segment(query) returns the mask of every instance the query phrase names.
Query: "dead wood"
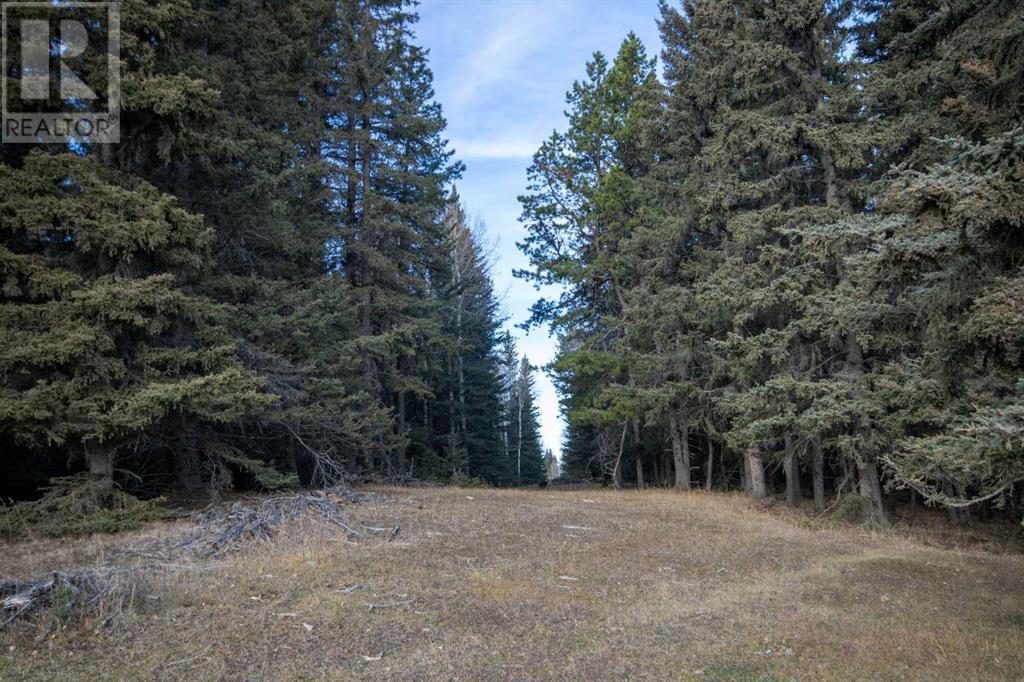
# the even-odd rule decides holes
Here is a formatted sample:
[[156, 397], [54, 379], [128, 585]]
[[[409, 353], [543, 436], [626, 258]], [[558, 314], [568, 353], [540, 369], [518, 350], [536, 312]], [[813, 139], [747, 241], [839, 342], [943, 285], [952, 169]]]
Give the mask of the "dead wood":
[[47, 607], [59, 608], [64, 617], [106, 613], [105, 624], [109, 623], [138, 593], [136, 577], [156, 571], [169, 572], [180, 570], [193, 570], [193, 566], [176, 564], [149, 564], [126, 567], [103, 566], [62, 571], [55, 571], [41, 578], [25, 580], [1, 580], [0, 586], [0, 630], [22, 617], [39, 609]]
[[286, 522], [311, 514], [343, 529], [351, 539], [365, 537], [339, 508], [340, 495], [330, 494], [307, 494], [236, 502], [229, 507], [219, 506], [197, 514], [194, 519], [199, 529], [178, 546], [182, 552], [201, 557], [219, 557], [237, 548], [247, 541], [269, 542], [280, 527]]
[[170, 563], [198, 558], [219, 558], [252, 541], [269, 542], [285, 523], [306, 516], [319, 518], [343, 530], [350, 539], [364, 538], [369, 534], [385, 534], [392, 540], [401, 529], [397, 522], [391, 527], [379, 527], [352, 521], [343, 510], [343, 506], [375, 500], [375, 495], [353, 492], [341, 486], [295, 495], [242, 500], [229, 505], [214, 505], [192, 515], [193, 529], [181, 536], [140, 547], [126, 547], [111, 556], [111, 560], [147, 559], [152, 563], [124, 566], [111, 564], [53, 572], [41, 578], [22, 580], [0, 578], [0, 630], [26, 615], [46, 607], [58, 607], [68, 614], [108, 613], [107, 623], [136, 596], [135, 580], [157, 571], [196, 570], [198, 566], [188, 563]]

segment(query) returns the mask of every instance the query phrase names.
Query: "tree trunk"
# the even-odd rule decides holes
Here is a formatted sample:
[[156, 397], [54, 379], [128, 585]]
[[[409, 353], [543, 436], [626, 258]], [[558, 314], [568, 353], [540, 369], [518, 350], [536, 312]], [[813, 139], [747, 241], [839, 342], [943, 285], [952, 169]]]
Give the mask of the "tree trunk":
[[176, 479], [180, 489], [187, 492], [196, 492], [202, 488], [203, 478], [202, 463], [194, 434], [186, 432], [181, 441], [179, 451], [175, 459]]
[[456, 428], [454, 416], [452, 413], [454, 406], [454, 393], [450, 387], [448, 392], [449, 402], [448, 424], [449, 428], [449, 452], [451, 471], [452, 476], [459, 472], [459, 459], [457, 455], [457, 445], [458, 441], [456, 433]]
[[688, 440], [688, 425], [684, 420], [682, 424], [674, 412], [670, 418], [670, 434], [672, 439], [673, 455], [675, 470], [675, 488], [686, 490], [691, 490], [689, 447]]
[[[872, 459], [858, 462], [859, 487], [864, 509], [864, 522], [868, 527], [883, 528], [889, 526], [883, 503], [880, 480], [876, 462]], [[856, 332], [851, 330], [847, 334], [847, 354], [846, 365], [851, 383], [852, 393], [855, 398], [860, 396], [862, 392], [861, 380], [863, 373], [863, 354]], [[854, 427], [854, 431], [866, 428], [861, 423]]]
[[616, 489], [621, 489], [623, 480], [622, 473], [622, 460], [624, 449], [624, 445], [629, 425], [628, 421], [623, 424], [618, 452], [613, 469], [613, 484]]
[[740, 458], [740, 465], [739, 469], [740, 477], [740, 485], [744, 492], [749, 495], [752, 493], [750, 483], [748, 459], [746, 455], [742, 455]]
[[642, 460], [638, 451], [635, 456], [635, 462], [637, 482], [638, 488], [642, 488], [645, 487], [644, 473], [643, 468]]
[[802, 495], [799, 477], [800, 473], [799, 466], [793, 446], [792, 439], [792, 435], [787, 433], [785, 436], [785, 447], [784, 466], [786, 482], [786, 503], [792, 506], [797, 506], [801, 503]]
[[516, 459], [517, 483], [521, 483], [522, 444], [523, 418], [523, 405], [524, 401], [520, 391], [518, 395], [517, 412], [517, 454]]
[[864, 509], [864, 522], [868, 527], [877, 528], [883, 528], [887, 526], [888, 522], [883, 503], [880, 481], [877, 466], [874, 462], [858, 463], [858, 471], [860, 483], [859, 487]]
[[399, 477], [404, 476], [404, 472], [406, 467], [406, 441], [405, 437], [406, 431], [406, 397], [404, 388], [397, 391], [398, 415], [398, 424], [397, 422], [399, 440], [397, 470]]
[[296, 481], [301, 486], [301, 478], [299, 468], [296, 443], [294, 438], [290, 438], [286, 450], [286, 462], [289, 470], [295, 475]]
[[709, 435], [707, 438], [707, 454], [705, 478], [705, 491], [711, 491], [712, 487], [712, 480], [714, 468], [714, 445]]
[[728, 481], [728, 477], [726, 467], [726, 455], [727, 453], [724, 442], [723, 447], [719, 454], [720, 480], [720, 485], [723, 490], [727, 490], [729, 486]]
[[[965, 508], [947, 507], [947, 517], [950, 525], [957, 528], [963, 528], [969, 526], [970, 516], [969, 511]], [[963, 494], [963, 485], [947, 480], [943, 482], [943, 489], [946, 496], [951, 497]]]
[[86, 458], [90, 473], [96, 481], [101, 491], [108, 491], [112, 489], [113, 485], [114, 455], [112, 450], [107, 448], [102, 448], [95, 450], [86, 448]]
[[[465, 392], [464, 363], [463, 357], [461, 351], [457, 355], [457, 367], [458, 393], [460, 416], [460, 423], [462, 434], [468, 433], [467, 420], [467, 413]], [[462, 346], [462, 309], [464, 296], [460, 294], [458, 298], [457, 317], [458, 341], [460, 349]], [[461, 277], [458, 277], [456, 282], [459, 283]]]
[[816, 443], [813, 461], [813, 487], [815, 508], [819, 513], [823, 513], [826, 507], [825, 498], [824, 465], [824, 454]]
[[762, 499], [768, 496], [763, 464], [762, 460], [758, 453], [756, 448], [750, 448], [747, 452], [746, 460], [747, 460], [750, 491], [751, 496], [757, 499]]

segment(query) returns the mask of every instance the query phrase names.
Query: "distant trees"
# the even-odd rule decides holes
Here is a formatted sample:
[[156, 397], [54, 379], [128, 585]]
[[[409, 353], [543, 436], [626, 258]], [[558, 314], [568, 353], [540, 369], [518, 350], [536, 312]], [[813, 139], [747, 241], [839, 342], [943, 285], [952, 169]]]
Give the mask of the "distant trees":
[[547, 449], [545, 452], [544, 459], [546, 470], [546, 476], [549, 481], [560, 477], [560, 467], [558, 458], [555, 457], [551, 449]]
[[466, 475], [497, 484], [508, 484], [510, 475], [502, 433], [505, 409], [499, 352], [501, 339], [499, 310], [491, 281], [489, 255], [485, 249], [483, 224], [470, 225], [457, 193], [453, 192], [449, 200], [444, 219], [446, 234], [445, 247], [448, 257], [445, 279], [437, 294], [446, 318], [444, 333], [449, 340], [444, 364], [436, 370], [435, 393], [444, 399], [434, 412], [435, 433], [441, 432], [439, 419], [445, 421], [448, 441], [444, 445], [445, 471]]
[[[529, 236], [521, 245], [534, 269], [525, 276], [566, 286], [560, 303], [538, 302], [533, 320], [550, 324], [562, 342], [554, 366], [568, 422], [564, 475], [643, 485], [654, 480], [689, 489], [698, 473], [707, 487], [740, 485], [755, 497], [770, 494], [779, 478], [789, 502], [798, 504], [807, 489], [824, 510], [827, 484], [836, 494], [857, 491], [868, 524], [887, 524], [884, 494], [908, 489], [956, 510], [984, 502], [1013, 506], [1022, 483], [1021, 354], [1016, 344], [1020, 291], [1022, 170], [1019, 98], [1010, 93], [1024, 78], [1024, 11], [1018, 3], [810, 2], [770, 3], [711, 1], [661, 5], [665, 86], [658, 85], [635, 37], [629, 35], [610, 70], [600, 55], [587, 65], [588, 81], [571, 89], [566, 133], [556, 133], [534, 156], [532, 193], [521, 198]], [[629, 74], [630, 95], [616, 100], [611, 73]]]
[[515, 379], [509, 390], [509, 399], [513, 436], [513, 451], [515, 459], [515, 484], [520, 485], [536, 485], [546, 480], [546, 471], [539, 430], [539, 414], [532, 375], [533, 369], [527, 358], [523, 355]]

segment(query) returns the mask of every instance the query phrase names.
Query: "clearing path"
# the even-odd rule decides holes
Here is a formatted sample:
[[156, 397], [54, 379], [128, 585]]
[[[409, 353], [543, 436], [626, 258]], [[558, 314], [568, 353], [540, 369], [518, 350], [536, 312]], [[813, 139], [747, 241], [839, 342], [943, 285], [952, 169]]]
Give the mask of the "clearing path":
[[[797, 526], [734, 495], [648, 491], [520, 491], [413, 488], [381, 490], [386, 499], [362, 509], [366, 519], [401, 520], [399, 536], [357, 543], [313, 520], [297, 522], [270, 544], [254, 544], [198, 570], [174, 573], [147, 587], [160, 597], [104, 626], [98, 619], [60, 625], [45, 634], [45, 621], [19, 624], [0, 634], [0, 679], [466, 679], [698, 679], [721, 680], [826, 679], [1024, 680], [1024, 557], [930, 548], [906, 539], [852, 529], [816, 530]], [[38, 542], [1, 548], [0, 574], [50, 569], [60, 543]], [[90, 539], [94, 552], [162, 532], [159, 524], [119, 539]]]

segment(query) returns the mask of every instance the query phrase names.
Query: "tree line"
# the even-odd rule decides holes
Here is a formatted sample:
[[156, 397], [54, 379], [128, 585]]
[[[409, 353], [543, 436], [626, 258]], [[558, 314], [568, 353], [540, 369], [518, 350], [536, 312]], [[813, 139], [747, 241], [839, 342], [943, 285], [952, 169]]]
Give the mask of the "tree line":
[[[482, 228], [469, 219], [454, 187], [463, 169], [444, 137], [446, 123], [433, 93], [427, 56], [411, 32], [417, 17], [406, 0], [300, 0], [288, 3], [126, 0], [121, 5], [121, 142], [117, 144], [3, 145], [0, 164], [0, 495], [31, 496], [50, 478], [85, 470], [101, 483], [151, 495], [171, 490], [331, 483], [341, 478], [478, 479], [503, 486], [541, 482], [544, 472], [530, 366], [507, 333], [489, 272], [490, 256]], [[89, 82], [103, 82], [107, 65], [69, 54], [64, 61]], [[4, 74], [11, 92], [17, 92], [21, 71], [14, 67]], [[17, 55], [20, 36], [14, 19], [8, 48]], [[82, 22], [98, 34], [107, 28], [93, 18]]]
[[528, 235], [520, 245], [531, 265], [519, 275], [537, 283], [562, 285], [559, 299], [537, 301], [530, 324], [549, 325], [560, 341], [553, 368], [568, 423], [562, 475], [605, 483], [743, 489], [759, 499], [778, 492], [794, 505], [807, 493], [820, 511], [842, 498], [855, 500], [865, 522], [885, 526], [890, 504], [926, 501], [947, 507], [952, 522], [966, 523], [970, 510], [1011, 509], [1018, 519], [1024, 509], [1024, 6], [1014, 0], [793, 0], [663, 0], [660, 6], [661, 69], [631, 33], [611, 61], [596, 52], [567, 95], [566, 124], [540, 146], [529, 169], [530, 187], [520, 199]]

